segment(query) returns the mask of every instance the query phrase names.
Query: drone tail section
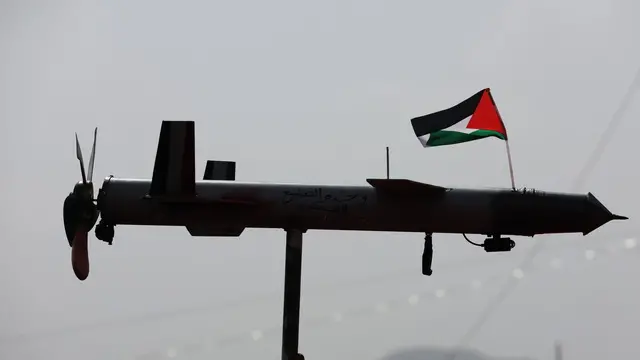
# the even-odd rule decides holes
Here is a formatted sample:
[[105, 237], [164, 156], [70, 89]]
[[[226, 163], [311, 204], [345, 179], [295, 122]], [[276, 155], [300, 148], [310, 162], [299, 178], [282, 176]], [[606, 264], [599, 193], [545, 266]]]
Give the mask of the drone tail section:
[[152, 179], [148, 195], [149, 197], [170, 198], [192, 198], [196, 196], [195, 187], [195, 125], [193, 121], [163, 121], [162, 123], [156, 155]]

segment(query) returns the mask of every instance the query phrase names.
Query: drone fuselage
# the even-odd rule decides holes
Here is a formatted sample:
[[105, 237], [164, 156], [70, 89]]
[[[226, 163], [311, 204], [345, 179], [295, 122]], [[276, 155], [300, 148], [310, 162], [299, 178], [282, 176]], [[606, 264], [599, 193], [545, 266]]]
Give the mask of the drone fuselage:
[[371, 186], [346, 186], [251, 183], [231, 181], [196, 181], [194, 196], [150, 196], [151, 180], [108, 178], [103, 183], [98, 200], [98, 207], [104, 222], [111, 225], [140, 225], [185, 226], [193, 236], [238, 236], [246, 228], [268, 228], [440, 233], [494, 234], [532, 236], [539, 234], [566, 233], [588, 233], [616, 217], [591, 195], [570, 194], [504, 189], [467, 189], [443, 188], [403, 179], [369, 179]]

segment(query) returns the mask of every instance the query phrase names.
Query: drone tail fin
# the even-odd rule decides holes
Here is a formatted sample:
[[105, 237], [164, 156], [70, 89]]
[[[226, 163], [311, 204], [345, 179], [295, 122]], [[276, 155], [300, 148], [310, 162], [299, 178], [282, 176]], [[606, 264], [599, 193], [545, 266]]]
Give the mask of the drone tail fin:
[[151, 197], [167, 197], [184, 198], [195, 197], [195, 125], [193, 121], [163, 121], [161, 127], [158, 145], [151, 184], [148, 195]]

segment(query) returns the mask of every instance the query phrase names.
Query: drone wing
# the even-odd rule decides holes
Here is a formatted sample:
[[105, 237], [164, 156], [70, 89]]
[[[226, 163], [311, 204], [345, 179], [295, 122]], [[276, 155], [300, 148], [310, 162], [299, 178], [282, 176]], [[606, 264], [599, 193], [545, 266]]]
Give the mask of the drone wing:
[[433, 197], [442, 195], [448, 191], [447, 188], [435, 185], [415, 181], [406, 179], [367, 179], [367, 181], [371, 186], [375, 188], [378, 193], [384, 195], [388, 195], [392, 197], [418, 197], [422, 198], [427, 197]]

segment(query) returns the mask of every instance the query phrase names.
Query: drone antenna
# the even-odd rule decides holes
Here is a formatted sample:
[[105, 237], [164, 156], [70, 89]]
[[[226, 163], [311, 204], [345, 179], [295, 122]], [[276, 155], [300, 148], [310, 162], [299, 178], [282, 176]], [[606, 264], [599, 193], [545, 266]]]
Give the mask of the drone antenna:
[[389, 179], [390, 177], [390, 173], [389, 156], [389, 148], [387, 145], [386, 150], [386, 178]]

